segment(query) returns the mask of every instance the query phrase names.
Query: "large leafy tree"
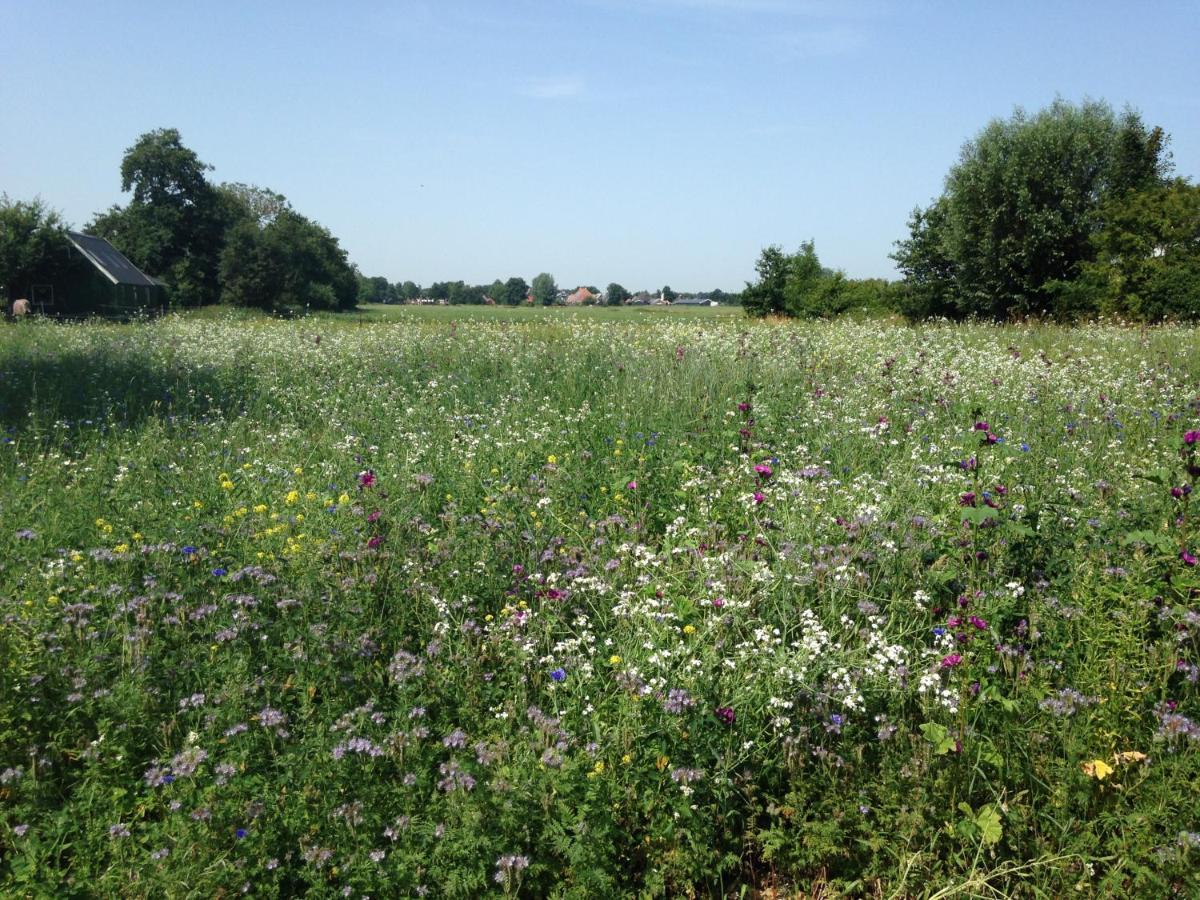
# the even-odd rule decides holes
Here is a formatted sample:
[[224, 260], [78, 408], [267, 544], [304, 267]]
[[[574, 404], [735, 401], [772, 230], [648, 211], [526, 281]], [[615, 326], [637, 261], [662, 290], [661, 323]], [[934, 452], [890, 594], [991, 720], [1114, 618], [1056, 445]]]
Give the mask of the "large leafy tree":
[[341, 310], [353, 308], [358, 294], [358, 279], [343, 250], [327, 229], [289, 209], [281, 212], [264, 228], [248, 218], [231, 228], [220, 262], [223, 301], [231, 304], [269, 309], [326, 309]]
[[174, 298], [185, 306], [215, 302], [220, 294], [218, 271], [226, 233], [234, 209], [207, 180], [205, 173], [211, 168], [183, 143], [177, 129], [166, 128], [148, 132], [126, 151], [121, 164], [121, 189], [133, 195], [125, 208], [115, 206], [96, 216], [88, 230], [107, 238], [141, 268], [168, 281]]
[[531, 289], [535, 304], [543, 306], [553, 305], [557, 299], [558, 288], [554, 278], [548, 273], [541, 273], [533, 278]]
[[915, 291], [924, 294], [928, 305], [944, 304], [959, 314], [1000, 318], [1053, 311], [1059, 285], [1078, 276], [1081, 265], [1093, 258], [1092, 236], [1102, 227], [1101, 207], [1111, 198], [1160, 184], [1170, 166], [1161, 129], [1148, 130], [1133, 110], [1118, 116], [1106, 103], [1090, 100], [1078, 105], [1061, 100], [1031, 116], [1018, 109], [1011, 118], [993, 120], [966, 146], [946, 179], [944, 194], [929, 208], [912, 215], [909, 238], [898, 243], [894, 257]]
[[65, 234], [66, 228], [59, 213], [51, 209], [39, 198], [29, 201], [12, 201], [5, 195], [0, 195], [0, 300], [6, 294], [13, 298], [28, 295], [31, 285], [65, 259], [69, 246]]

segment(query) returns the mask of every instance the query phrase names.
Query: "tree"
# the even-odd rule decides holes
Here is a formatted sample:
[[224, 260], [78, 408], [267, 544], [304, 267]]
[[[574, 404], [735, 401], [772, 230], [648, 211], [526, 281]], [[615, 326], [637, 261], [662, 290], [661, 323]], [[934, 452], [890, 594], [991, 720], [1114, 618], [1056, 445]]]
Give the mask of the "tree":
[[663, 287], [660, 294], [661, 298], [668, 303], [673, 303], [678, 298], [678, 294], [668, 286]]
[[628, 290], [618, 283], [610, 283], [605, 293], [607, 305], [614, 306], [621, 305], [628, 301], [632, 296]]
[[220, 269], [224, 302], [273, 310], [282, 308], [343, 310], [353, 308], [358, 294], [358, 279], [337, 240], [325, 228], [293, 211], [281, 212], [268, 226], [260, 228], [253, 221], [244, 220], [232, 228], [221, 256]]
[[533, 279], [531, 290], [535, 304], [545, 306], [553, 305], [557, 299], [558, 288], [552, 275], [548, 273], [541, 273]]
[[95, 217], [88, 230], [107, 238], [139, 267], [166, 280], [172, 286], [172, 295], [185, 305], [215, 302], [219, 294], [218, 271], [227, 228], [231, 225], [231, 205], [225, 202], [204, 176], [210, 167], [183, 145], [177, 129], [160, 129], [144, 134], [125, 153], [120, 170], [122, 190], [133, 194], [126, 208], [115, 206]]
[[1129, 192], [1108, 202], [1102, 210], [1105, 226], [1093, 238], [1096, 260], [1084, 264], [1081, 278], [1064, 288], [1067, 296], [1076, 305], [1139, 320], [1200, 317], [1200, 187], [1178, 178], [1161, 187]]
[[357, 274], [357, 303], [389, 303], [392, 299], [392, 288], [386, 277], [381, 276], [369, 277]]
[[497, 302], [512, 306], [516, 306], [524, 303], [529, 293], [529, 287], [524, 279], [515, 276], [510, 278], [503, 284], [500, 297], [493, 297]]
[[252, 220], [260, 227], [264, 227], [272, 222], [280, 214], [291, 209], [290, 203], [285, 196], [266, 188], [240, 183], [223, 183], [216, 188], [220, 196], [232, 210], [232, 217], [236, 219], [244, 217]]
[[66, 236], [66, 228], [59, 213], [51, 209], [39, 198], [29, 201], [11, 201], [6, 194], [0, 194], [0, 296], [6, 288], [10, 298], [28, 297], [32, 285], [67, 255], [69, 245]]
[[1129, 110], [1119, 117], [1103, 102], [1087, 101], [1077, 106], [1060, 99], [1032, 117], [1018, 109], [1011, 118], [994, 120], [963, 148], [960, 158], [947, 176], [943, 196], [910, 220], [910, 238], [899, 243], [894, 257], [907, 276], [914, 272], [913, 289], [930, 306], [945, 305], [960, 315], [978, 315], [993, 318], [1053, 312], [1061, 283], [1073, 280], [1095, 253], [1091, 238], [1103, 225], [1100, 209], [1111, 198], [1160, 184], [1170, 167], [1162, 129], [1147, 130], [1136, 113]]
[[770, 245], [762, 250], [755, 267], [759, 278], [754, 284], [747, 283], [746, 289], [742, 293], [742, 305], [747, 314], [755, 316], [765, 316], [771, 314], [783, 314], [785, 307], [784, 292], [789, 270], [789, 259], [779, 245]]
[[400, 302], [405, 303], [410, 303], [417, 299], [421, 296], [421, 289], [416, 283], [410, 280], [407, 280], [398, 286], [397, 292]]

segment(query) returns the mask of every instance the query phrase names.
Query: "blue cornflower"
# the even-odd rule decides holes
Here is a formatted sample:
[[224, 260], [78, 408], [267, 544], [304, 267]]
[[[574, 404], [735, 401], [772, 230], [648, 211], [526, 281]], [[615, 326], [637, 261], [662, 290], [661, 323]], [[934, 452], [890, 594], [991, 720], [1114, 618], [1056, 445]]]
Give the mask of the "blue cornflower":
[[943, 636], [946, 632], [946, 628], [938, 626], [932, 629], [934, 635], [938, 637]]
[[248, 833], [247, 829], [243, 828], [237, 828], [235, 834], [238, 839], [243, 839], [247, 837]]
[[553, 670], [550, 673], [551, 678], [556, 682], [560, 683], [566, 680], [567, 674], [564, 669], [560, 667]]
[[1020, 449], [1024, 452], [1030, 452], [1030, 445], [1025, 442], [1021, 442]]
[[227, 574], [227, 570], [223, 567], [217, 567], [212, 570], [212, 575], [216, 577], [222, 577]]
[[197, 551], [197, 548], [191, 545], [186, 545], [181, 548], [181, 553], [186, 556], [194, 555]]

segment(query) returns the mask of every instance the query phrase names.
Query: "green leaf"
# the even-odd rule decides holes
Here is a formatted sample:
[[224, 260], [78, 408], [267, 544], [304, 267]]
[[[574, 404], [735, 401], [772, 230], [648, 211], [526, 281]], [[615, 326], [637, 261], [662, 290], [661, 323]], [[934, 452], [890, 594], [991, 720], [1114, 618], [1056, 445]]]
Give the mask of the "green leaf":
[[938, 723], [924, 723], [919, 728], [927, 741], [932, 744], [936, 755], [944, 755], [955, 749], [955, 741], [950, 737], [946, 727]]
[[979, 830], [982, 841], [986, 845], [993, 845], [1001, 839], [1003, 832], [1000, 814], [995, 807], [989, 804], [981, 809], [975, 818], [975, 823]]

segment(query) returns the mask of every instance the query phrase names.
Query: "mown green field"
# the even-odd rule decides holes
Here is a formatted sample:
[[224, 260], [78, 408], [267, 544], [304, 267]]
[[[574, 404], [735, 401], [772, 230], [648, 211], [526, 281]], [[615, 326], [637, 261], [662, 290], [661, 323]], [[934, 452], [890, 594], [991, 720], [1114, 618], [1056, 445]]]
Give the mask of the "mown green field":
[[731, 309], [507, 310], [446, 307], [284, 321], [214, 314], [130, 325], [22, 323], [0, 327], [0, 894], [7, 896], [635, 896], [753, 896], [1195, 897], [1200, 890], [1200, 540], [1189, 498], [1200, 467], [1200, 336], [1194, 329], [748, 322]]

